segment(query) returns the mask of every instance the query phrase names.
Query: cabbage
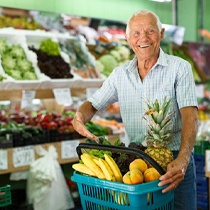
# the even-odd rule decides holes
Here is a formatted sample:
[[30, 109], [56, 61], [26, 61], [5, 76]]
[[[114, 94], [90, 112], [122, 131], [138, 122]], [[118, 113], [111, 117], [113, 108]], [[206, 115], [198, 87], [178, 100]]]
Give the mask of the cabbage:
[[7, 46], [6, 39], [5, 38], [1, 38], [0, 41], [0, 54], [1, 54], [7, 50]]
[[114, 56], [116, 60], [120, 63], [123, 63], [130, 59], [130, 49], [128, 47], [121, 45], [122, 46], [118, 46], [114, 48], [114, 49], [110, 51], [110, 54]]
[[104, 68], [103, 64], [98, 60], [96, 60], [95, 64], [95, 68], [98, 72], [102, 73], [100, 72], [103, 72]]
[[106, 54], [107, 55], [102, 55], [98, 60], [104, 67], [103, 71], [101, 73], [105, 75], [105, 76], [109, 76], [109, 75], [112, 71], [114, 68], [118, 66], [118, 62], [116, 60], [112, 55]]

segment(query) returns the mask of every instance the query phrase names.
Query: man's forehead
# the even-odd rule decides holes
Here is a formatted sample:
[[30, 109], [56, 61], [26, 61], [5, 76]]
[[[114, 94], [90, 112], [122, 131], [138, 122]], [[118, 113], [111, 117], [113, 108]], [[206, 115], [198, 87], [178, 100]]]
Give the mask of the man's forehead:
[[132, 26], [131, 30], [136, 30], [143, 29], [147, 30], [148, 29], [154, 29], [158, 28], [157, 25], [150, 24], [146, 24], [142, 22], [137, 23], [135, 25], [135, 22]]
[[130, 24], [133, 28], [141, 28], [139, 27], [146, 28], [158, 28], [157, 23], [157, 21], [155, 19], [151, 18], [144, 18], [138, 17], [140, 18], [136, 18], [131, 21]]

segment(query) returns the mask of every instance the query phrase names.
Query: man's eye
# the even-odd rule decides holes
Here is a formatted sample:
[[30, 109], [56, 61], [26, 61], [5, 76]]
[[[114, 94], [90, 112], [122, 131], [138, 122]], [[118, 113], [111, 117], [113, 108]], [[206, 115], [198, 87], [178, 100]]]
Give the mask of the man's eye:
[[135, 33], [134, 31], [134, 36], [138, 36], [140, 34], [137, 30]]
[[153, 34], [154, 30], [151, 29], [146, 32], [150, 35]]

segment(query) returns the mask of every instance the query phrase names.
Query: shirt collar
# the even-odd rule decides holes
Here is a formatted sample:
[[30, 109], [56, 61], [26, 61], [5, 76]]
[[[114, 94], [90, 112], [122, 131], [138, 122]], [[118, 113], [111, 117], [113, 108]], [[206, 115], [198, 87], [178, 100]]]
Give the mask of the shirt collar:
[[156, 65], [160, 64], [158, 65], [167, 66], [168, 65], [167, 62], [166, 54], [164, 52], [160, 47], [160, 52], [159, 57], [156, 64]]
[[[165, 54], [161, 48], [160, 47], [160, 52], [159, 57], [156, 63], [152, 68], [153, 70], [156, 66], [160, 65], [162, 66], [166, 66], [168, 65], [167, 63], [167, 59]], [[136, 70], [137, 66], [137, 58], [135, 55], [134, 57], [129, 63], [127, 67], [127, 69], [131, 71], [132, 72], [134, 72]]]

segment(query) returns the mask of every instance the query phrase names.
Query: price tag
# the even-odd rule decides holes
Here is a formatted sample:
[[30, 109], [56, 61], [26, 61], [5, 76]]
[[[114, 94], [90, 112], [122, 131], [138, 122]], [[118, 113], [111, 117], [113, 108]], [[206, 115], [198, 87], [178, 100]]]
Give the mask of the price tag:
[[0, 170], [7, 170], [8, 168], [8, 154], [7, 150], [0, 150]]
[[99, 88], [86, 88], [86, 98], [88, 98], [92, 96], [98, 89]]
[[196, 85], [196, 94], [197, 98], [203, 98], [204, 96], [204, 85], [202, 84], [198, 85]]
[[32, 146], [25, 146], [27, 147], [14, 148], [13, 151], [13, 163], [14, 167], [28, 166], [29, 165], [35, 160], [34, 147]]
[[61, 144], [61, 158], [64, 159], [73, 158], [78, 157], [76, 150], [76, 147], [79, 145], [80, 141], [78, 140], [72, 140], [68, 141], [62, 141]]
[[73, 101], [72, 100], [71, 94], [69, 88], [60, 88], [58, 89], [53, 89], [54, 96], [58, 104], [68, 105], [68, 106], [72, 105]]
[[27, 107], [31, 105], [33, 100], [35, 97], [35, 91], [27, 91], [23, 90], [22, 93], [21, 108], [22, 109]]

